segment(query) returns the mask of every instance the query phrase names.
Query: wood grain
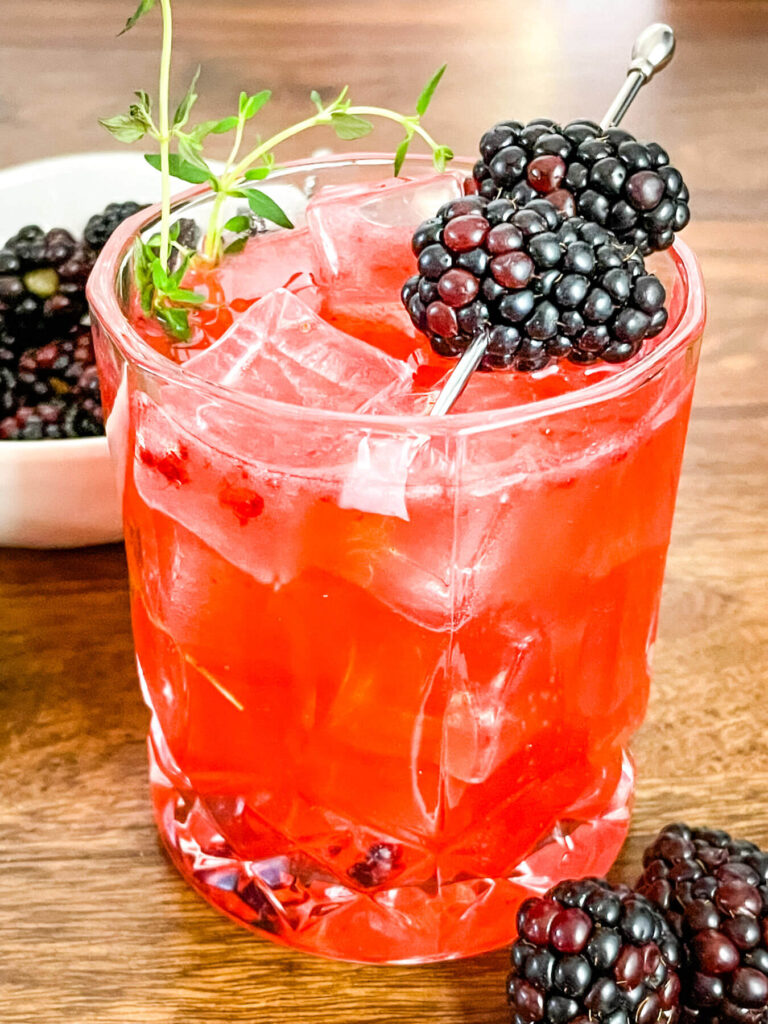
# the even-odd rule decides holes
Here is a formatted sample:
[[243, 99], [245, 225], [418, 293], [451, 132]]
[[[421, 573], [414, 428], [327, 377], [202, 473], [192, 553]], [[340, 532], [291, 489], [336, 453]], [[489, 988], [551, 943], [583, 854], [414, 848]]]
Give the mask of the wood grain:
[[[433, 68], [447, 58], [450, 68], [429, 117], [438, 137], [469, 153], [481, 129], [502, 116], [599, 114], [621, 76], [629, 42], [642, 23], [662, 17], [674, 23], [681, 39], [677, 60], [632, 111], [635, 130], [666, 140], [691, 183], [697, 219], [687, 234], [701, 258], [710, 296], [710, 316], [670, 552], [650, 713], [633, 746], [640, 779], [632, 832], [616, 871], [629, 880], [648, 834], [669, 818], [715, 822], [768, 845], [768, 603], [765, 580], [768, 563], [768, 295], [768, 6], [765, 2], [566, 0], [390, 0], [386, 3], [226, 0], [177, 2], [179, 81], [204, 62], [201, 117], [224, 111], [240, 87], [271, 86], [277, 95], [265, 112], [266, 131], [300, 116], [310, 87], [327, 92], [346, 80], [364, 101], [408, 107]], [[5, 1024], [264, 1024], [440, 1021], [444, 1024], [505, 1022], [503, 951], [465, 962], [420, 968], [375, 969], [321, 962], [255, 939], [218, 916], [186, 889], [158, 848], [147, 797], [144, 737], [147, 721], [133, 671], [122, 548], [118, 546], [67, 552], [0, 551], [0, 1020]], [[0, 41], [0, 166], [52, 153], [110, 147], [94, 120], [124, 107], [133, 88], [149, 85], [155, 74], [156, 27], [149, 22], [118, 42], [113, 35], [128, 13], [123, 0], [4, 0]]]

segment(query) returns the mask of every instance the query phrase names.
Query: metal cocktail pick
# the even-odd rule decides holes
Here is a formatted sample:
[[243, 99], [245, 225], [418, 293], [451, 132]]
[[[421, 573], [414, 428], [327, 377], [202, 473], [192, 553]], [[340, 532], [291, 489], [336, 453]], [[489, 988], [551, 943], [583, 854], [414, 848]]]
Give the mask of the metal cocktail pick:
[[[600, 123], [602, 129], [619, 124], [640, 90], [655, 74], [669, 63], [674, 53], [675, 37], [672, 27], [662, 23], [654, 23], [645, 28], [636, 39], [633, 46], [626, 78]], [[452, 372], [431, 410], [429, 415], [441, 415], [447, 413], [463, 392], [471, 376], [482, 360], [489, 342], [489, 335], [486, 330], [477, 335], [466, 350]]]
[[636, 39], [631, 52], [632, 61], [629, 65], [626, 79], [600, 123], [601, 128], [605, 129], [620, 123], [642, 86], [650, 80], [655, 73], [663, 69], [672, 59], [675, 48], [675, 37], [672, 27], [662, 23], [654, 23], [644, 29]]

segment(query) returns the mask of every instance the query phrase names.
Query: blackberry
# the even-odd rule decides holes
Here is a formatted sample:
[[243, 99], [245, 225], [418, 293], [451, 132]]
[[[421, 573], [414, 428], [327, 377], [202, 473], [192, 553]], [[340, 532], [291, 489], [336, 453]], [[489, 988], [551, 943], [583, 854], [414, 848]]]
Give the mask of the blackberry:
[[250, 924], [264, 931], [274, 934], [279, 934], [279, 916], [273, 904], [262, 887], [255, 880], [251, 879], [236, 893], [254, 915], [249, 913], [247, 919]]
[[18, 355], [10, 348], [0, 345], [0, 440], [37, 440], [95, 436], [103, 434], [103, 417], [95, 359], [90, 332], [82, 326], [65, 337], [49, 342], [35, 349], [29, 349]]
[[369, 888], [381, 885], [388, 881], [391, 877], [402, 865], [403, 851], [399, 844], [380, 842], [370, 846], [365, 855], [365, 859], [354, 863], [349, 869], [347, 873], [352, 880], [362, 887]]
[[111, 203], [99, 214], [93, 215], [88, 221], [84, 233], [84, 241], [95, 250], [100, 250], [113, 232], [124, 220], [143, 209], [141, 205], [131, 201], [120, 203]]
[[6, 339], [10, 337], [17, 348], [37, 344], [78, 324], [86, 312], [85, 283], [95, 260], [95, 253], [82, 242], [78, 242], [66, 229], [56, 228], [45, 233], [39, 226], [29, 225], [6, 241], [0, 251], [0, 328]]
[[542, 898], [530, 898], [518, 909], [518, 938], [511, 949], [512, 969], [507, 981], [508, 999], [512, 1009], [512, 1024], [604, 1022], [608, 1024], [651, 1024], [676, 1021], [681, 980], [678, 975], [679, 943], [663, 916], [646, 900], [624, 886], [613, 886], [602, 879], [560, 882]]
[[568, 216], [575, 212], [612, 230], [620, 240], [637, 247], [644, 255], [667, 248], [689, 221], [688, 190], [679, 171], [670, 165], [668, 154], [656, 143], [642, 144], [621, 128], [602, 129], [591, 121], [574, 121], [562, 127], [549, 119], [537, 119], [525, 125], [514, 120], [498, 123], [481, 137], [480, 145], [481, 158], [473, 169], [474, 186], [481, 196], [491, 199], [502, 195], [523, 204], [538, 195], [545, 195]]
[[768, 1020], [768, 854], [750, 842], [732, 839], [727, 833], [717, 830], [692, 828], [677, 823], [662, 830], [643, 855], [644, 870], [637, 887], [664, 912], [682, 942], [686, 971], [683, 987], [681, 1021], [688, 1024], [706, 1020], [708, 1024], [766, 1024]]
[[67, 230], [58, 227], [46, 232], [38, 225], [27, 225], [0, 247], [0, 439], [37, 439], [94, 436], [104, 433], [98, 379], [90, 332], [84, 322], [87, 312], [85, 286], [99, 250], [120, 221], [142, 209], [137, 203], [112, 204], [88, 221], [84, 239], [76, 240]]
[[539, 197], [520, 206], [513, 200], [470, 196], [444, 204], [433, 218], [420, 226], [412, 238], [419, 271], [404, 284], [401, 297], [415, 326], [429, 337], [435, 351], [444, 356], [458, 357], [481, 329], [488, 329], [490, 339], [482, 366], [530, 371], [542, 368], [552, 359], [567, 357], [575, 362], [622, 362], [637, 354], [644, 340], [658, 334], [666, 324], [665, 291], [658, 279], [646, 273], [642, 255], [621, 242], [609, 231], [576, 215], [568, 219], [547, 200]]
[[99, 251], [113, 230], [122, 220], [141, 209], [135, 202], [109, 205], [104, 212], [90, 219], [83, 239], [77, 240], [64, 228], [55, 228], [46, 232], [38, 225], [28, 225], [7, 240], [0, 250], [0, 342], [12, 338], [16, 347], [32, 347], [61, 334], [81, 322], [87, 312], [85, 285]]

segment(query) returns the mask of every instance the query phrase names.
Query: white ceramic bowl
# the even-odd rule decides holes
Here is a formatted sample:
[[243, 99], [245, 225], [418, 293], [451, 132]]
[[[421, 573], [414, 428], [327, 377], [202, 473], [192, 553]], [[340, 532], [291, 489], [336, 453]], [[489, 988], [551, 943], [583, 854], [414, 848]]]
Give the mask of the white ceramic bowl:
[[[47, 547], [72, 547], [118, 541], [122, 535], [120, 509], [105, 437], [94, 438], [29, 441], [0, 440], [0, 546]], [[26, 224], [36, 223], [45, 228], [64, 227], [76, 234], [82, 233], [89, 216], [102, 210], [109, 202], [133, 200], [144, 204], [158, 201], [160, 177], [137, 152], [120, 151], [55, 157], [0, 170], [0, 244]]]

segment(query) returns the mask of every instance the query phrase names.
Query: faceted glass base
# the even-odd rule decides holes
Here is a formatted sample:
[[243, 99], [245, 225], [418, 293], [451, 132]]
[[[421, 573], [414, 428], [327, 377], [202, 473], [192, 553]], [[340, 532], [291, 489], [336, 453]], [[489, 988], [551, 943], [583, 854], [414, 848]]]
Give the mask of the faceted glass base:
[[[330, 842], [322, 862], [289, 837], [273, 830], [237, 793], [202, 797], [175, 787], [161, 765], [157, 748], [150, 738], [151, 785], [158, 827], [171, 857], [181, 874], [209, 903], [239, 923], [264, 936], [304, 952], [360, 963], [425, 963], [472, 956], [509, 944], [515, 937], [516, 909], [525, 898], [538, 895], [563, 878], [605, 874], [613, 862], [627, 834], [634, 779], [633, 765], [625, 752], [619, 752], [617, 769], [549, 831], [507, 877], [497, 878], [460, 876], [446, 881], [440, 877], [439, 856], [426, 859], [434, 868], [421, 876], [401, 863], [398, 848], [384, 844], [371, 852], [374, 857], [333, 873], [328, 859], [344, 863], [344, 851]], [[403, 879], [402, 884], [387, 886], [388, 875]], [[246, 860], [237, 852], [245, 847], [255, 856]]]

